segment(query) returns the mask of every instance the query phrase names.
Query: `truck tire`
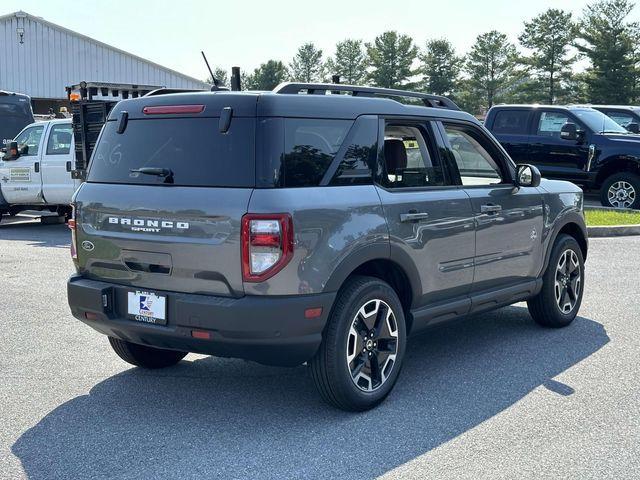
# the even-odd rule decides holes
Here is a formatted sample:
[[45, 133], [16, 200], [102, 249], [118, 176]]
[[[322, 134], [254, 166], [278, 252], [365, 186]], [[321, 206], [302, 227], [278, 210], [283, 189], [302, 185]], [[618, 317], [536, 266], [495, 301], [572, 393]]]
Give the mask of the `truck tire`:
[[601, 202], [603, 206], [621, 208], [640, 209], [640, 176], [630, 172], [621, 172], [609, 176], [602, 184], [600, 191]]
[[584, 261], [580, 247], [574, 238], [565, 234], [560, 234], [557, 238], [552, 250], [551, 257], [543, 278], [543, 286], [540, 292], [534, 297], [528, 300], [528, 308], [531, 315], [538, 324], [548, 327], [557, 328], [568, 326], [576, 317], [581, 304], [584, 288]]
[[321, 396], [328, 403], [345, 411], [362, 411], [370, 409], [382, 402], [391, 391], [399, 375], [406, 348], [406, 329], [403, 309], [396, 293], [386, 282], [374, 277], [357, 276], [350, 279], [342, 288], [337, 298], [326, 328], [322, 344], [309, 364], [314, 383]]
[[118, 339], [108, 336], [110, 345], [118, 356], [125, 361], [135, 366], [148, 369], [157, 369], [172, 366], [181, 361], [187, 354], [187, 352], [182, 352], [157, 348], [141, 345]]

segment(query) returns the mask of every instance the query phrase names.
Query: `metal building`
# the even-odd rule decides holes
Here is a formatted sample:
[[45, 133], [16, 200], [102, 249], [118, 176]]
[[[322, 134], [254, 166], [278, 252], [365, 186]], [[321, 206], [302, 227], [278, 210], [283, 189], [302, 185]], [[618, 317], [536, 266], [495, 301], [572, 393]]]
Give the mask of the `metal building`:
[[20, 11], [0, 17], [0, 90], [14, 91], [31, 96], [35, 113], [45, 113], [67, 103], [65, 87], [83, 81], [150, 85], [177, 88], [206, 89], [210, 86], [199, 80], [162, 66], [24, 12]]

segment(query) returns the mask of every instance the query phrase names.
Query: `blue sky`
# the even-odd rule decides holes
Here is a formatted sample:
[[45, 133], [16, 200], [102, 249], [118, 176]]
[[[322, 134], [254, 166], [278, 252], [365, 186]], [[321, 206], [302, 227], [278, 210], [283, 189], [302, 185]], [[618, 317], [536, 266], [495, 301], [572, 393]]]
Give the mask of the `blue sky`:
[[[211, 64], [229, 68], [235, 64], [249, 71], [268, 59], [273, 58], [289, 62], [300, 44], [312, 40], [326, 53], [332, 53], [336, 42], [349, 37], [369, 41], [383, 31], [393, 29], [412, 36], [421, 48], [428, 38], [448, 38], [462, 54], [469, 49], [478, 34], [494, 29], [503, 31], [515, 42], [524, 22], [549, 7], [562, 8], [578, 16], [590, 2], [583, 0], [539, 0], [532, 2], [509, 0], [389, 1], [282, 1], [263, 2], [241, 1], [220, 2], [186, 0], [176, 1], [121, 0], [72, 2], [56, 0], [1, 0], [0, 15], [22, 10], [194, 77], [205, 78], [207, 73], [199, 52], [204, 49]], [[636, 7], [629, 19], [640, 20], [640, 8]]]

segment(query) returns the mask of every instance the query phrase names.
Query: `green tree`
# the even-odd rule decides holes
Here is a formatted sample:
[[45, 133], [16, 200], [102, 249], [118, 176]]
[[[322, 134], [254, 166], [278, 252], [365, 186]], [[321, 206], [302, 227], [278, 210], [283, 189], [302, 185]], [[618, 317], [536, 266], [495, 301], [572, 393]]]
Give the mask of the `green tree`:
[[466, 60], [465, 69], [469, 77], [469, 86], [482, 99], [482, 103], [489, 109], [500, 95], [511, 83], [515, 72], [517, 55], [515, 46], [508, 41], [506, 35], [495, 30], [479, 35]]
[[272, 90], [280, 83], [286, 80], [288, 76], [288, 72], [283, 62], [274, 60], [269, 60], [254, 70], [252, 74], [248, 75], [243, 83], [246, 84], [246, 90]]
[[400, 35], [394, 31], [388, 31], [375, 38], [374, 43], [366, 43], [366, 47], [368, 58], [368, 64], [372, 68], [368, 76], [374, 85], [386, 88], [401, 88], [409, 86], [406, 81], [416, 73], [411, 69], [418, 52], [417, 48], [413, 43], [411, 37], [404, 35]]
[[327, 60], [325, 68], [329, 81], [332, 75], [339, 75], [342, 83], [357, 85], [362, 83], [366, 76], [367, 60], [363, 45], [361, 40], [348, 39], [337, 43], [335, 57]]
[[314, 44], [310, 42], [303, 45], [299, 48], [290, 65], [291, 79], [295, 81], [308, 83], [321, 81], [323, 73], [322, 50], [316, 48]]
[[[228, 72], [224, 69], [219, 67], [215, 67], [213, 71], [214, 76], [218, 81], [218, 87], [229, 87], [229, 79]], [[205, 82], [213, 85], [213, 80], [210, 75]]]
[[438, 95], [451, 95], [455, 90], [457, 86], [463, 62], [462, 58], [458, 57], [452, 44], [447, 39], [435, 39], [427, 42], [425, 52], [420, 58], [422, 62], [421, 71], [424, 77], [423, 82], [425, 90]]
[[591, 65], [587, 70], [585, 79], [590, 100], [595, 103], [629, 103], [633, 98], [634, 74], [634, 53], [633, 34], [637, 27], [637, 23], [628, 22], [627, 18], [634, 5], [630, 0], [602, 0], [587, 6], [578, 25], [576, 48], [590, 60]]
[[568, 50], [575, 36], [575, 31], [570, 13], [557, 9], [551, 8], [529, 21], [524, 23], [524, 30], [519, 39], [521, 45], [532, 51], [531, 55], [523, 59], [524, 63], [532, 68], [537, 80], [541, 81], [544, 85], [544, 101], [553, 104], [559, 92], [559, 87], [562, 81], [567, 79], [571, 66], [575, 61], [575, 57], [568, 56]]

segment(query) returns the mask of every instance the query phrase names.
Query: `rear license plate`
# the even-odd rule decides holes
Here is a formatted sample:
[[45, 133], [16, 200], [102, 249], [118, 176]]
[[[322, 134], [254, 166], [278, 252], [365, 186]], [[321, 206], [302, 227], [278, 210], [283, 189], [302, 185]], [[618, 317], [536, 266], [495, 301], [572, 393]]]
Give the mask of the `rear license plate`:
[[149, 292], [139, 291], [134, 292], [128, 292], [128, 315], [137, 321], [160, 325], [167, 325], [166, 314], [166, 297]]

